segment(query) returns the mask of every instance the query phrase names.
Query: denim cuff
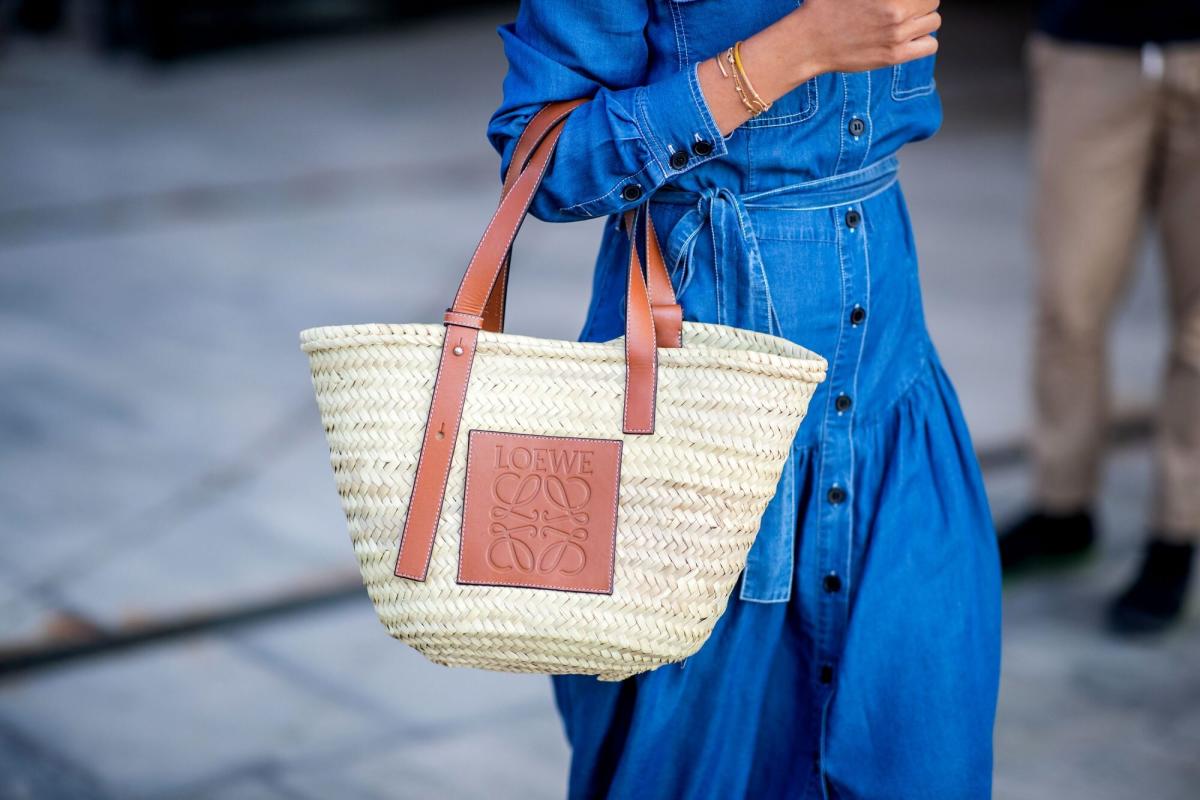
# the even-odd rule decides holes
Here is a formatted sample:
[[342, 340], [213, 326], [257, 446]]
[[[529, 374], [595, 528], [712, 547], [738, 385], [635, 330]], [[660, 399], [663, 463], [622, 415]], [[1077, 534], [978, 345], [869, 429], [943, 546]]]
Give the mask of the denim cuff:
[[697, 75], [698, 63], [665, 79], [639, 88], [635, 95], [636, 117], [642, 137], [651, 155], [654, 169], [658, 172], [656, 186], [676, 175], [727, 153], [727, 147], [703, 95]]
[[623, 154], [627, 163], [641, 165], [635, 172], [615, 172], [616, 181], [603, 194], [558, 210], [560, 216], [568, 218], [596, 217], [625, 211], [636, 206], [673, 177], [728, 152], [726, 140], [720, 133], [701, 90], [695, 65], [652, 84], [615, 91], [609, 99], [609, 114], [619, 114], [619, 121], [628, 131], [626, 149]]

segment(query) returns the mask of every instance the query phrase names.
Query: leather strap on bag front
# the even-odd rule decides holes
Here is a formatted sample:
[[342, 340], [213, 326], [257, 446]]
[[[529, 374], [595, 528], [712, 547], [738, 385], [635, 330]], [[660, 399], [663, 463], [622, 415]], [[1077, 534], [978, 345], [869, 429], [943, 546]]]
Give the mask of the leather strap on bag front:
[[[425, 580], [443, 502], [479, 332], [489, 315], [493, 324], [503, 325], [504, 282], [513, 243], [550, 161], [567, 116], [582, 100], [551, 104], [538, 113], [522, 137], [512, 159], [521, 166], [514, 178], [510, 169], [506, 192], [476, 249], [444, 319], [446, 329], [412, 492], [401, 535], [395, 575], [416, 580]], [[644, 277], [635, 237], [631, 237], [630, 267], [626, 298], [624, 433], [653, 434], [657, 376], [657, 349], [659, 345], [647, 282]], [[664, 279], [667, 274], [657, 254]]]

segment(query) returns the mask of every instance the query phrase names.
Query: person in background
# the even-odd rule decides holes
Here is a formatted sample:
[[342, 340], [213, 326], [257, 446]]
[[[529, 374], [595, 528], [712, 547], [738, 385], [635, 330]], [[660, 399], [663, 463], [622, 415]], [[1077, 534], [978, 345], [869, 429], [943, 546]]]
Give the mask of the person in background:
[[1148, 0], [1135, 4], [1089, 0], [1043, 0], [1029, 53], [1034, 88], [1035, 236], [1039, 273], [1035, 363], [1036, 419], [1034, 442], [1035, 506], [999, 536], [1004, 571], [1086, 553], [1097, 539], [1094, 512], [1107, 412], [1106, 338], [1115, 305], [1127, 285], [1146, 212], [1154, 211], [1166, 269], [1170, 317], [1170, 347], [1157, 422], [1155, 487], [1149, 533], [1138, 575], [1108, 608], [1109, 627], [1124, 633], [1158, 631], [1181, 618], [1200, 529], [1200, 0]]

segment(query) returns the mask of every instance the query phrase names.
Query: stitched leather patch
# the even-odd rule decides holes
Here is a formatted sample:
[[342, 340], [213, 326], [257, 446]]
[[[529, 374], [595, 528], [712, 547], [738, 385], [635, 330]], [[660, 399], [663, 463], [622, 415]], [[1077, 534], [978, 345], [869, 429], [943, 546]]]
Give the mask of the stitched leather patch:
[[467, 469], [458, 576], [459, 583], [512, 586], [607, 594], [612, 592], [616, 522], [620, 479], [621, 441], [578, 437], [557, 437], [471, 429], [468, 436]]

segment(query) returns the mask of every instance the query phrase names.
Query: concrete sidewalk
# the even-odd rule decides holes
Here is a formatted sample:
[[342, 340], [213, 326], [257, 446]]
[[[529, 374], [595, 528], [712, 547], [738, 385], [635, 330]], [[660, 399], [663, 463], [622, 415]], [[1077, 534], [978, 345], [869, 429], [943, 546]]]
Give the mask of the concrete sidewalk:
[[[495, 27], [505, 15], [478, 12], [388, 33], [222, 54], [151, 73], [132, 63], [101, 64], [67, 44], [15, 42], [0, 66], [0, 458], [0, 648], [81, 629], [120, 630], [138, 621], [244, 604], [355, 570], [296, 332], [319, 323], [437, 320], [496, 198], [496, 159], [482, 136], [504, 70]], [[567, 756], [544, 679], [441, 669], [387, 638], [362, 596], [324, 609], [76, 662], [0, 682], [0, 797], [164, 798], [553, 797], [562, 795]], [[1135, 446], [1115, 459], [1105, 499], [1109, 536], [1098, 560], [1064, 581], [1021, 583], [1007, 589], [1005, 678], [998, 734], [997, 797], [1191, 798], [1200, 779], [1200, 693], [1195, 626], [1164, 641], [1136, 646], [1110, 641], [1098, 629], [1100, 605], [1131, 569], [1150, 481], [1147, 454]], [[964, 8], [949, 12], [939, 73], [948, 119], [940, 136], [904, 152], [904, 178], [920, 246], [930, 326], [980, 446], [1007, 443], [1026, 429], [1029, 271], [1025, 234], [1026, 165], [1017, 30], [1003, 18]], [[582, 321], [599, 223], [526, 226], [515, 261], [510, 318], [517, 332], [574, 339]], [[1136, 407], [1152, 398], [1162, 344], [1157, 279], [1146, 269], [1122, 315], [1113, 341], [1119, 405]], [[1026, 477], [1019, 467], [987, 475], [998, 515], [1019, 505]], [[427, 80], [422, 70], [453, 52], [456, 67]]]
[[[367, 602], [359, 598], [319, 612], [64, 666], [0, 685], [0, 797], [143, 798], [554, 798], [562, 795], [568, 755], [553, 708], [547, 679], [436, 667], [386, 636]], [[997, 732], [996, 794], [1002, 800], [1058, 798], [1190, 800], [1200, 775], [1195, 755], [1200, 747], [1200, 681], [1194, 668], [1200, 649], [1193, 631], [1145, 644], [1114, 641], [1099, 629], [1100, 605], [1125, 575], [1135, 542], [1128, 534], [1111, 537], [1096, 560], [1061, 583], [1026, 581], [1006, 589], [1004, 678]], [[1113, 532], [1137, 529], [1136, 499], [1144, 492], [1148, 475], [1146, 454], [1135, 448], [1116, 457], [1107, 486], [1106, 517]], [[1023, 476], [1014, 471], [990, 476], [997, 511], [1009, 510]]]

